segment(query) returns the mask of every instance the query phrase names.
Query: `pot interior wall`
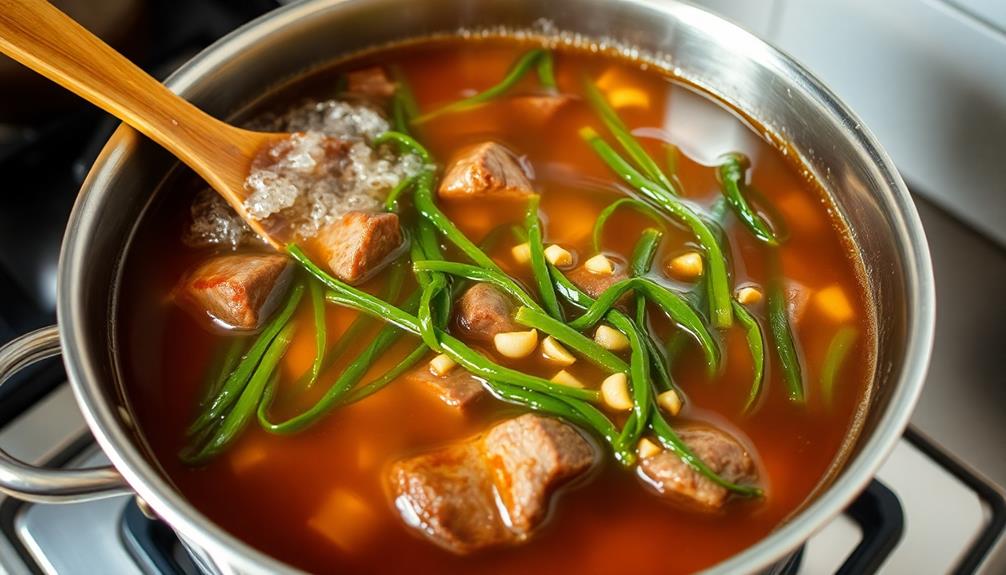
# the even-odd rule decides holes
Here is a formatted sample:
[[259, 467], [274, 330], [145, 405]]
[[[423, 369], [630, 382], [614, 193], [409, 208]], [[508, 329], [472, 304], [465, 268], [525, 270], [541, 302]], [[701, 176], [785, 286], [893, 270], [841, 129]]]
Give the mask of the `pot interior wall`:
[[[916, 305], [909, 291], [914, 265], [907, 242], [906, 222], [899, 219], [900, 207], [893, 199], [875, 194], [874, 189], [898, 187], [896, 177], [877, 166], [878, 152], [861, 149], [848, 135], [861, 128], [844, 124], [821, 104], [831, 97], [798, 79], [783, 76], [771, 52], [752, 38], [702, 12], [683, 6], [595, 0], [564, 2], [431, 0], [423, 3], [391, 0], [351, 1], [308, 4], [273, 15], [268, 36], [238, 35], [170, 82], [174, 89], [214, 116], [228, 117], [255, 96], [321, 63], [368, 46], [463, 28], [506, 27], [569, 30], [591, 38], [605, 38], [652, 53], [670, 55], [670, 67], [773, 129], [795, 149], [835, 198], [863, 252], [865, 271], [881, 325], [874, 392], [864, 421], [863, 437], [868, 437], [883, 415], [902, 372]], [[88, 359], [100, 398], [92, 398], [93, 404], [122, 405], [114, 370], [111, 314], [118, 261], [153, 191], [174, 163], [169, 154], [127, 129], [119, 129], [85, 185], [88, 195], [79, 202], [67, 243], [87, 256], [88, 265], [76, 266], [77, 277], [61, 278], [61, 288], [74, 291], [72, 311], [61, 305], [61, 317], [71, 311], [81, 347], [73, 356]], [[108, 409], [124, 428], [131, 429], [126, 410]]]

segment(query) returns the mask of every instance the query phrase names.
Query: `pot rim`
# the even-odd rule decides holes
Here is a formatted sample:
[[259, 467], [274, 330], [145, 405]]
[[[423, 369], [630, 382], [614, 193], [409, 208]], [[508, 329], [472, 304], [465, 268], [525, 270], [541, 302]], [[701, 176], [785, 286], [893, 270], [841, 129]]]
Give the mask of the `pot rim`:
[[[821, 495], [782, 525], [750, 547], [709, 568], [708, 572], [753, 572], [767, 567], [801, 544], [847, 506], [870, 481], [905, 429], [925, 378], [934, 337], [935, 321], [935, 286], [928, 247], [920, 219], [906, 187], [892, 161], [860, 119], [839, 100], [833, 92], [790, 56], [723, 18], [679, 1], [619, 0], [715, 28], [752, 48], [752, 57], [798, 82], [810, 98], [821, 104], [822, 112], [840, 120], [845, 135], [870, 156], [887, 184], [874, 190], [890, 209], [895, 242], [904, 260], [907, 288], [906, 301], [915, 305], [909, 314], [903, 370], [876, 428], [834, 481]], [[107, 456], [140, 497], [189, 542], [207, 550], [215, 561], [223, 560], [241, 572], [256, 573], [290, 572], [296, 569], [248, 545], [212, 522], [175, 490], [134, 443], [131, 433], [121, 424], [115, 406], [104, 400], [92, 382], [96, 381], [98, 370], [82, 351], [86, 335], [75, 319], [74, 310], [82, 306], [82, 272], [92, 255], [79, 240], [101, 210], [102, 190], [106, 188], [139, 141], [138, 133], [123, 124], [115, 131], [93, 164], [70, 215], [60, 256], [58, 312], [60, 335], [68, 377], [87, 424]], [[314, 0], [284, 6], [245, 24], [203, 50], [164, 81], [170, 89], [183, 96], [226, 64], [230, 58], [259, 41], [334, 5], [365, 0]]]

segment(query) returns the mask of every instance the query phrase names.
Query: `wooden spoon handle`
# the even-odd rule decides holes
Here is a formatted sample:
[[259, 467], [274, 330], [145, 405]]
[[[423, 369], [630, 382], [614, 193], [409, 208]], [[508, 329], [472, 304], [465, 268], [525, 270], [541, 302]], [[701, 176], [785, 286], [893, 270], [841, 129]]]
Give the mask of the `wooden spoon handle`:
[[0, 0], [0, 51], [86, 99], [135, 128], [166, 148], [208, 180], [218, 190], [232, 186], [247, 173], [250, 158], [254, 156], [261, 142], [255, 133], [235, 128], [208, 115], [175, 94], [77, 23], [44, 0]]

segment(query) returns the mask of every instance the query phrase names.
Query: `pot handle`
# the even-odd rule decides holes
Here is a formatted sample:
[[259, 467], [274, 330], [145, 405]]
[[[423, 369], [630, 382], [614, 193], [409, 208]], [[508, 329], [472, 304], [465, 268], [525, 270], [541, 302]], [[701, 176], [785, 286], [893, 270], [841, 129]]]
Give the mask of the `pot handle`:
[[[121, 494], [129, 491], [128, 485], [119, 472], [112, 466], [82, 469], [51, 469], [39, 467], [19, 461], [0, 448], [0, 491], [16, 498], [28, 501], [50, 503], [68, 503], [103, 498]], [[49, 326], [18, 337], [0, 348], [0, 387], [21, 370], [39, 361], [56, 356], [60, 353], [60, 344], [57, 326]]]

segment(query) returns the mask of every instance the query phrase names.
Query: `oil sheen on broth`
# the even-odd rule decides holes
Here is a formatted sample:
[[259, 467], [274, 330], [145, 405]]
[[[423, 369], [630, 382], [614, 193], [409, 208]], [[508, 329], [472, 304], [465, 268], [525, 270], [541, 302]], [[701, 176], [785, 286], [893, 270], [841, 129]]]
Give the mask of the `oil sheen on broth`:
[[[225, 340], [173, 303], [169, 294], [180, 277], [215, 248], [192, 248], [181, 241], [199, 185], [187, 172], [170, 177], [146, 216], [127, 255], [117, 316], [125, 398], [152, 456], [181, 493], [212, 520], [260, 550], [310, 572], [511, 573], [682, 573], [708, 567], [757, 542], [805, 503], [826, 478], [855, 426], [854, 416], [867, 394], [872, 371], [873, 327], [855, 253], [820, 192], [783, 153], [737, 114], [643, 64], [562, 47], [553, 51], [558, 89], [577, 96], [544, 124], [505, 98], [428, 121], [414, 132], [441, 165], [464, 146], [492, 139], [517, 152], [540, 193], [545, 245], [557, 243], [580, 254], [591, 254], [591, 231], [598, 214], [627, 189], [578, 135], [580, 127], [591, 126], [608, 136], [594, 111], [583, 100], [582, 77], [593, 78], [648, 152], [663, 165], [668, 142], [677, 146], [676, 173], [687, 199], [707, 209], [721, 194], [714, 167], [725, 152], [741, 152], [751, 159], [750, 184], [787, 224], [788, 238], [778, 249], [786, 280], [787, 305], [802, 360], [806, 403], [790, 402], [776, 356], [769, 354], [761, 397], [751, 413], [743, 412], [754, 368], [742, 329], [736, 325], [722, 334], [725, 369], [709, 379], [698, 347], [690, 343], [673, 366], [673, 376], [688, 400], [672, 424], [706, 423], [737, 437], [754, 457], [764, 498], [733, 497], [722, 510], [705, 514], [666, 503], [643, 484], [634, 470], [619, 466], [599, 440], [600, 465], [553, 496], [547, 520], [527, 542], [460, 556], [439, 548], [405, 527], [389, 496], [385, 473], [394, 461], [467, 438], [527, 410], [490, 399], [464, 411], [444, 404], [427, 386], [401, 380], [359, 403], [336, 409], [313, 426], [290, 436], [267, 433], [254, 419], [231, 447], [203, 465], [188, 466], [179, 459], [211, 359]], [[533, 46], [509, 39], [475, 40], [447, 39], [421, 42], [371, 53], [304, 78], [259, 101], [246, 117], [282, 111], [304, 101], [337, 97], [342, 73], [375, 64], [399, 70], [424, 112], [497, 83], [517, 57]], [[294, 394], [295, 383], [310, 366], [316, 354], [311, 305], [299, 306], [292, 343], [280, 366], [279, 401], [271, 408], [276, 418], [288, 417], [314, 403], [380, 326], [371, 325], [306, 393]], [[503, 224], [523, 225], [523, 203], [486, 201], [439, 202], [444, 212], [475, 243]], [[724, 223], [733, 286], [765, 286], [770, 272], [764, 249], [732, 213]], [[627, 257], [649, 219], [632, 210], [618, 210], [605, 229], [603, 250]], [[840, 326], [851, 325], [859, 332], [829, 399], [818, 388], [829, 343]], [[650, 276], [672, 289], [687, 291], [694, 284], [670, 279], [662, 271], [671, 258], [697, 246], [685, 228], [669, 224]], [[488, 253], [525, 286], [535, 286], [528, 267], [516, 264], [510, 252], [516, 241], [507, 234]], [[368, 372], [377, 375], [400, 361], [419, 341], [412, 336], [401, 339]], [[355, 311], [327, 305], [329, 344], [358, 316]], [[526, 359], [506, 365], [548, 378], [556, 370], [538, 359]], [[584, 382], [599, 382], [605, 374], [582, 359], [568, 370]], [[673, 327], [653, 312], [653, 330], [666, 340]], [[537, 78], [530, 72], [511, 93], [533, 92]], [[378, 294], [386, 273], [361, 286]], [[466, 261], [450, 250], [448, 260]]]

